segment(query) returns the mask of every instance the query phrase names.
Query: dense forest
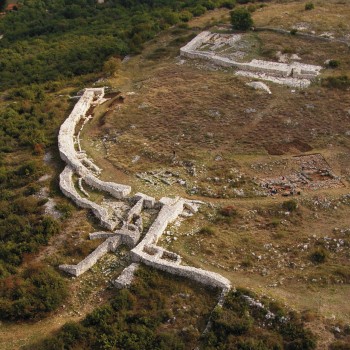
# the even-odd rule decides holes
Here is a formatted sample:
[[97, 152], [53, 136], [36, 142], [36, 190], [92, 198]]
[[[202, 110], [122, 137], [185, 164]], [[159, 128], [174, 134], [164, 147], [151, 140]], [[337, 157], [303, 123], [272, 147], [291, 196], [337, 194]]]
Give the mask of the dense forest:
[[25, 0], [19, 10], [7, 14], [0, 22], [0, 33], [4, 36], [0, 43], [0, 73], [1, 89], [20, 86], [24, 84], [39, 83], [100, 71], [105, 60], [112, 55], [123, 56], [141, 51], [143, 42], [152, 38], [161, 30], [181, 22], [185, 22], [194, 16], [199, 16], [207, 10], [220, 6], [232, 6], [234, 0], [189, 0], [181, 1], [163, 0], [159, 1], [155, 0], [110, 0], [100, 5], [94, 0]]

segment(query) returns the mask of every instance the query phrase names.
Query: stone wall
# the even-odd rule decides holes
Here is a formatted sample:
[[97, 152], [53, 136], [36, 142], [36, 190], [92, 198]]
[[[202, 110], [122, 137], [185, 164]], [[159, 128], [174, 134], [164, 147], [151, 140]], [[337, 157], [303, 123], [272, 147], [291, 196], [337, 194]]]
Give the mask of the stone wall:
[[[243, 63], [235, 61], [225, 57], [218, 55], [214, 52], [198, 50], [200, 46], [209, 41], [219, 34], [211, 33], [208, 31], [204, 31], [180, 49], [180, 55], [187, 58], [206, 60], [222, 67], [230, 67], [239, 69], [240, 71], [244, 71], [261, 74], [260, 76], [254, 76], [260, 79], [264, 79], [265, 75], [269, 77], [286, 78], [291, 77], [295, 79], [313, 80], [319, 74], [322, 66], [310, 65], [294, 62], [289, 64], [277, 62], [258, 60], [254, 59], [250, 62]], [[288, 80], [266, 79], [281, 84], [288, 85], [289, 81]], [[304, 87], [310, 85], [303, 82], [300, 87]], [[299, 87], [297, 84], [293, 83], [292, 85]], [[249, 76], [244, 74], [238, 74], [244, 76]]]
[[139, 268], [139, 264], [135, 263], [132, 263], [122, 271], [122, 272], [118, 277], [113, 283], [114, 286], [119, 289], [125, 288], [129, 288], [131, 285], [133, 281], [135, 272]]
[[[99, 173], [99, 168], [88, 162], [85, 154], [81, 149], [78, 154], [75, 149], [74, 140], [75, 130], [78, 123], [86, 114], [92, 105], [103, 102], [104, 89], [86, 89], [68, 118], [61, 126], [58, 139], [60, 156], [68, 164], [60, 175], [60, 187], [62, 192], [79, 206], [90, 209], [101, 222], [102, 225], [112, 232], [95, 232], [90, 235], [90, 239], [98, 239], [105, 238], [106, 240], [81, 262], [76, 265], [59, 265], [60, 269], [76, 276], [80, 275], [90, 268], [105, 254], [110, 251], [114, 251], [120, 244], [126, 244], [132, 247], [131, 256], [134, 262], [140, 262], [158, 269], [180, 276], [192, 279], [203, 284], [224, 289], [230, 288], [230, 282], [219, 274], [192, 267], [180, 265], [181, 257], [177, 254], [156, 246], [158, 240], [168, 225], [186, 210], [194, 214], [201, 202], [187, 200], [178, 197], [174, 198], [163, 197], [157, 202], [154, 198], [138, 192], [132, 199], [135, 203], [127, 215], [122, 228], [113, 232], [117, 223], [111, 219], [111, 214], [106, 208], [80, 196], [74, 186], [73, 179], [74, 171], [80, 177], [79, 182], [80, 187], [83, 191], [81, 179], [90, 186], [99, 190], [107, 192], [117, 198], [123, 198], [130, 193], [131, 187], [99, 180], [83, 163], [87, 165], [95, 171]], [[141, 242], [135, 247], [140, 238], [142, 227], [141, 211], [146, 208], [160, 208], [158, 215]], [[126, 269], [115, 283], [118, 286], [126, 286], [131, 283], [136, 264], [132, 264]], [[191, 44], [194, 48], [210, 34], [209, 32], [199, 36], [198, 41]]]
[[144, 238], [131, 252], [132, 259], [136, 262], [141, 262], [147, 265], [164, 271], [173, 274], [194, 280], [201, 283], [212, 287], [225, 288], [230, 288], [230, 281], [218, 274], [204, 270], [192, 267], [179, 265], [181, 260], [176, 258], [176, 254], [172, 253], [175, 261], [171, 261], [169, 253], [163, 249], [155, 246], [158, 240], [168, 225], [176, 219], [182, 212], [186, 201], [181, 198], [177, 198], [173, 199], [165, 197], [160, 200], [162, 207], [157, 217], [151, 226]]
[[61, 158], [90, 186], [97, 189], [108, 193], [117, 198], [122, 198], [131, 192], [131, 188], [130, 186], [101, 181], [82, 163], [84, 163], [98, 173], [100, 169], [85, 157], [81, 158], [77, 153], [75, 149], [74, 136], [76, 127], [80, 120], [85, 117], [86, 114], [92, 105], [96, 104], [103, 100], [104, 92], [104, 88], [98, 88], [96, 89], [86, 89], [73, 109], [69, 116], [61, 126], [58, 137], [58, 145]]
[[67, 165], [60, 175], [60, 179], [59, 184], [61, 190], [63, 194], [74, 201], [77, 206], [84, 208], [90, 209], [94, 214], [100, 221], [102, 226], [108, 229], [108, 230], [112, 230], [116, 228], [117, 223], [109, 218], [110, 215], [107, 209], [85, 198], [82, 198], [76, 190], [74, 186], [73, 180], [72, 175], [73, 177], [73, 170]]
[[92, 267], [102, 256], [111, 251], [115, 251], [121, 243], [121, 238], [117, 236], [109, 238], [95, 249], [92, 253], [87, 256], [86, 258], [76, 265], [60, 265], [59, 268], [60, 269], [75, 276], [78, 276], [82, 274]]
[[188, 266], [180, 265], [176, 263], [150, 255], [145, 252], [141, 252], [132, 250], [132, 257], [133, 261], [137, 262], [141, 262], [148, 266], [164, 271], [168, 273], [187, 278], [198, 282], [205, 285], [216, 288], [229, 289], [231, 286], [230, 281], [222, 276], [216, 273], [201, 269], [193, 267]]

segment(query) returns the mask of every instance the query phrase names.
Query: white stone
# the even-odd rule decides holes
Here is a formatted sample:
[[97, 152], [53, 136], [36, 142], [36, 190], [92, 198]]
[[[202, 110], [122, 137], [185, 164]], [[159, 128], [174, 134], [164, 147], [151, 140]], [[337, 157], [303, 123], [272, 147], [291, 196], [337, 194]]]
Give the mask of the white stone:
[[268, 93], [269, 94], [271, 94], [271, 91], [267, 85], [261, 82], [259, 82], [255, 81], [255, 82], [248, 83], [245, 85], [247, 85], [254, 88], [254, 89], [258, 90], [262, 90]]

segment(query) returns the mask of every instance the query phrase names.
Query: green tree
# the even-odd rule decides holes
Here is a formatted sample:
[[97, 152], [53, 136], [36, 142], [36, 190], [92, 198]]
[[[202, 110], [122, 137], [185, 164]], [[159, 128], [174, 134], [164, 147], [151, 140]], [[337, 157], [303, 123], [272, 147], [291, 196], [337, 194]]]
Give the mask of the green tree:
[[231, 22], [233, 29], [240, 30], [248, 30], [252, 27], [253, 23], [253, 21], [251, 17], [251, 13], [244, 7], [240, 7], [230, 12], [231, 18]]
[[120, 70], [121, 66], [121, 60], [118, 58], [114, 57], [110, 57], [104, 64], [103, 66], [103, 70], [106, 75], [113, 76]]
[[3, 11], [5, 9], [6, 5], [6, 0], [0, 0], [0, 11]]

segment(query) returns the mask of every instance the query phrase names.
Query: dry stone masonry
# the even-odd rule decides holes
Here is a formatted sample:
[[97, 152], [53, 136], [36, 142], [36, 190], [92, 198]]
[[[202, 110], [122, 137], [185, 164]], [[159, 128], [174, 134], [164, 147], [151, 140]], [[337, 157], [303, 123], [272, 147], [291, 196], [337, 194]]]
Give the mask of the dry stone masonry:
[[[237, 69], [236, 75], [244, 76], [256, 79], [264, 80], [293, 87], [297, 87], [304, 88], [309, 86], [312, 79], [316, 78], [322, 68], [321, 66], [312, 65], [299, 63], [300, 62], [285, 63], [266, 61], [253, 59], [251, 62], [239, 62], [223, 55], [222, 50], [217, 53], [216, 49], [226, 45], [232, 46], [241, 40], [242, 34], [222, 35], [208, 31], [204, 31], [198, 35], [186, 45], [180, 49], [181, 56], [193, 59], [204, 59], [222, 67], [231, 67]], [[208, 49], [209, 43], [215, 43]]]
[[[105, 254], [114, 251], [122, 244], [131, 248], [131, 258], [133, 263], [125, 269], [114, 283], [115, 287], [122, 288], [130, 286], [139, 262], [166, 272], [191, 279], [200, 283], [223, 290], [219, 302], [221, 306], [223, 297], [231, 287], [230, 281], [219, 274], [185, 265], [181, 265], [181, 258], [178, 254], [168, 251], [156, 245], [159, 239], [169, 225], [181, 215], [185, 217], [196, 213], [202, 202], [189, 200], [178, 197], [174, 198], [163, 197], [158, 201], [154, 198], [138, 192], [134, 196], [126, 197], [132, 191], [129, 186], [103, 181], [98, 178], [101, 171], [93, 162], [88, 159], [80, 144], [80, 134], [84, 125], [91, 117], [88, 112], [94, 106], [105, 101], [103, 88], [85, 90], [66, 121], [61, 126], [58, 139], [60, 156], [67, 164], [60, 176], [60, 187], [63, 193], [74, 201], [79, 207], [90, 209], [95, 216], [100, 220], [101, 226], [108, 230], [91, 233], [89, 239], [106, 239], [94, 251], [78, 264], [74, 265], [59, 265], [60, 269], [75, 276], [79, 276], [90, 268]], [[96, 203], [89, 199], [89, 193], [83, 188], [83, 182], [91, 187], [111, 195], [115, 198], [127, 202], [129, 210], [121, 221], [114, 207]], [[142, 211], [151, 209], [159, 209], [158, 215], [146, 233], [141, 240], [143, 230]], [[83, 121], [77, 135], [76, 131], [78, 124]], [[77, 177], [78, 191], [75, 186], [74, 177]]]

